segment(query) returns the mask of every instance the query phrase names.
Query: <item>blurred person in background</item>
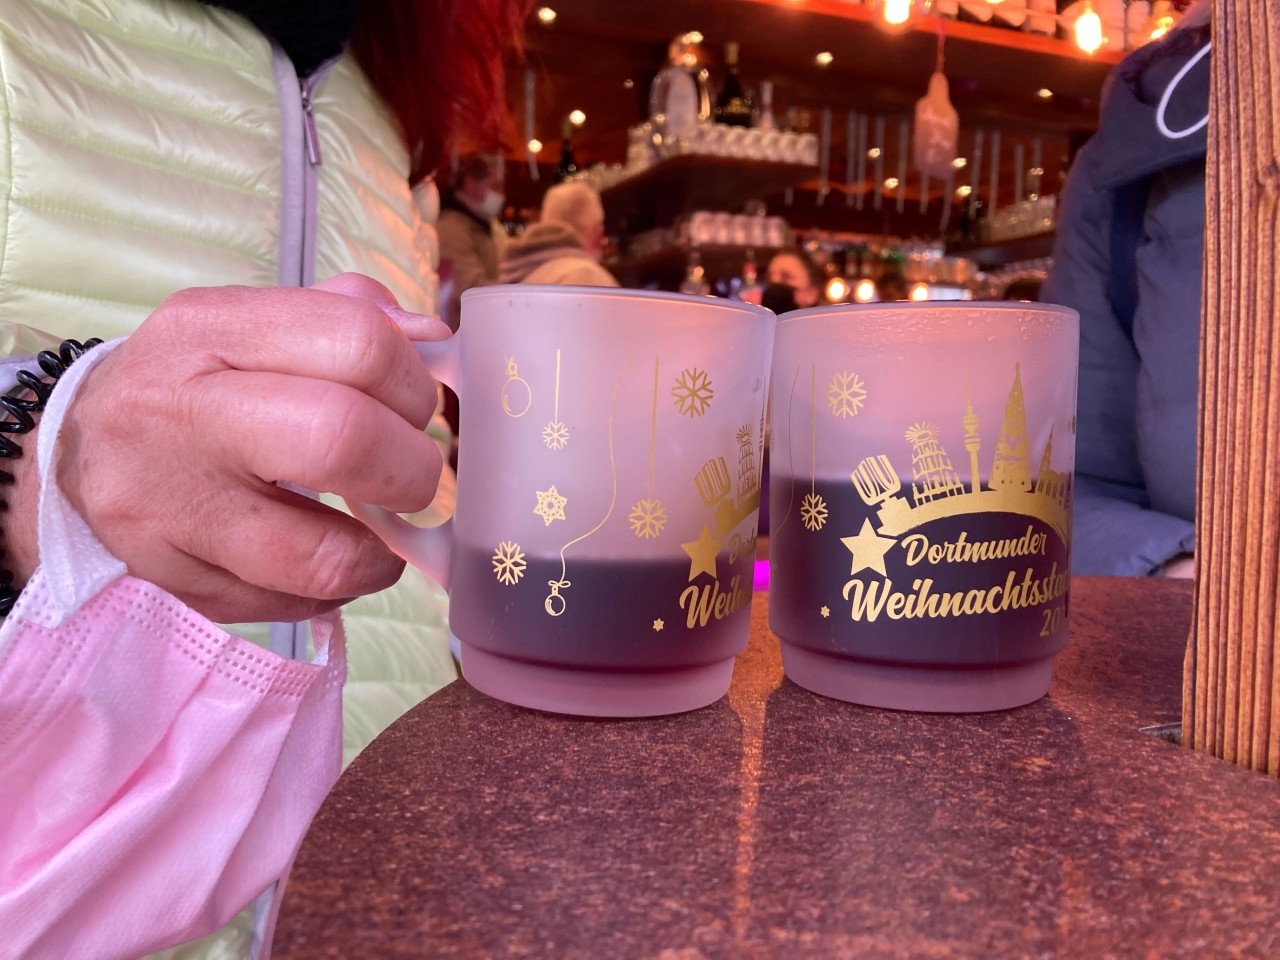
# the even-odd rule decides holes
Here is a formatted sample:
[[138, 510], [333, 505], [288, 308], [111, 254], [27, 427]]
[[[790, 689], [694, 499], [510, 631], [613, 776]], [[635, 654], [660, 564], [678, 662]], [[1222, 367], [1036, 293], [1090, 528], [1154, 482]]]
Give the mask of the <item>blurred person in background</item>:
[[1040, 292], [1042, 301], [1070, 306], [1080, 313], [1080, 354], [1072, 558], [1073, 574], [1193, 576], [1200, 315], [1205, 223], [1205, 163], [1209, 81], [1210, 5], [1202, 0], [1188, 9], [1171, 33], [1132, 52], [1112, 72], [1104, 92], [1098, 132], [1077, 154], [1062, 194], [1052, 269]]
[[593, 286], [618, 286], [617, 281], [600, 262], [604, 236], [604, 211], [598, 191], [582, 181], [571, 181], [553, 186], [544, 194], [539, 222], [528, 227], [520, 238], [509, 242], [502, 256], [498, 279], [503, 283], [558, 284]]
[[461, 295], [469, 288], [497, 283], [501, 248], [505, 245], [506, 233], [499, 219], [505, 204], [503, 170], [497, 157], [481, 153], [469, 153], [460, 158], [452, 188], [443, 192], [436, 228], [439, 236], [442, 282], [441, 317], [454, 331], [459, 327]]
[[762, 305], [779, 315], [792, 310], [816, 306], [822, 302], [820, 270], [804, 252], [798, 249], [778, 252], [769, 262], [765, 271], [765, 284], [762, 296]]

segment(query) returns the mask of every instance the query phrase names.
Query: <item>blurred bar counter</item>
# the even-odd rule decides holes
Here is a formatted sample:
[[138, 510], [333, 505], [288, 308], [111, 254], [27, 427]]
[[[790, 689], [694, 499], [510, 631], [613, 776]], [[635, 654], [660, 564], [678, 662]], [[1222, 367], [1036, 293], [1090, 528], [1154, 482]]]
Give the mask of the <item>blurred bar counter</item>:
[[533, 713], [486, 697], [459, 680], [419, 705], [377, 739], [348, 769], [318, 815], [296, 861], [279, 920], [273, 957], [641, 958], [663, 960], [715, 958], [1126, 957], [1280, 956], [1280, 782], [1176, 745], [1142, 728], [1177, 729], [1193, 588], [1188, 581], [1083, 579], [1073, 583], [1070, 646], [1059, 658], [1050, 696], [1018, 711], [966, 716], [894, 713], [823, 699], [783, 679], [777, 641], [767, 628], [767, 594], [754, 598], [751, 639], [726, 700], [686, 715], [641, 721], [593, 721]]

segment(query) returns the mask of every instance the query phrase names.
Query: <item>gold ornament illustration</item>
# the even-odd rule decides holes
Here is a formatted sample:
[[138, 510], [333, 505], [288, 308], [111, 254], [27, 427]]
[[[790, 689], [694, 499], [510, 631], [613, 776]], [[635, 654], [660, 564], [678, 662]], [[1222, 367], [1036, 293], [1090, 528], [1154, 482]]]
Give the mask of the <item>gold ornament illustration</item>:
[[559, 494], [554, 484], [547, 491], [536, 491], [537, 505], [532, 512], [543, 518], [545, 525], [549, 526], [553, 520], [566, 520], [564, 509], [568, 499]]
[[653, 483], [656, 452], [656, 440], [660, 366], [660, 357], [655, 357], [650, 439], [647, 496], [636, 503], [629, 514], [632, 532], [638, 537], [648, 539], [656, 538], [664, 529], [668, 520], [665, 508], [661, 501], [653, 497]]
[[[617, 465], [614, 444], [614, 425], [618, 391], [632, 364], [629, 359], [615, 382], [610, 402], [608, 426], [608, 444], [612, 490], [610, 502], [605, 514], [593, 528], [566, 543], [560, 548], [561, 572], [560, 580], [548, 580], [550, 591], [544, 602], [544, 608], [550, 616], [561, 616], [566, 608], [566, 602], [560, 591], [572, 586], [567, 577], [566, 550], [596, 533], [611, 517], [617, 501]], [[560, 496], [553, 485], [546, 493], [549, 516], [542, 513], [544, 491], [538, 491], [539, 505], [534, 512], [544, 517], [545, 524], [549, 526], [552, 519], [565, 519], [563, 509], [566, 499]], [[556, 507], [555, 500], [560, 501]]]
[[816, 494], [816, 365], [811, 370], [811, 393], [810, 402], [811, 424], [811, 491], [802, 499], [800, 515], [803, 524], [810, 532], [817, 532], [824, 526], [828, 513], [824, 498]]
[[812, 493], [805, 495], [802, 501], [800, 511], [802, 521], [807, 529], [814, 532], [821, 530], [825, 524], [828, 514], [827, 507], [823, 498], [819, 495]]
[[548, 581], [550, 592], [544, 601], [544, 610], [553, 617], [562, 615], [566, 607], [566, 601], [559, 591], [572, 585], [567, 579]]
[[668, 519], [665, 509], [661, 502], [655, 499], [647, 498], [638, 501], [629, 515], [629, 519], [633, 533], [638, 537], [646, 539], [652, 539], [657, 537], [665, 527]]
[[664, 628], [665, 625], [663, 620], [660, 618], [653, 621], [653, 630], [656, 632], [661, 632]]
[[696, 540], [680, 544], [691, 560], [691, 564], [688, 579], [691, 582], [702, 573], [707, 573], [714, 579], [718, 578], [716, 557], [723, 541], [714, 538], [708, 524], [704, 524], [699, 536]]
[[506, 374], [507, 378], [501, 392], [501, 404], [505, 413], [512, 418], [522, 417], [528, 410], [532, 402], [532, 395], [528, 382], [519, 376], [515, 358], [509, 357], [506, 360]]
[[820, 609], [819, 614], [824, 618], [829, 618], [830, 614], [830, 608], [824, 604]]
[[506, 585], [515, 585], [524, 574], [526, 566], [525, 556], [519, 544], [512, 541], [504, 541], [499, 544], [492, 558], [494, 572], [498, 581]]
[[558, 412], [561, 374], [561, 351], [558, 347], [556, 354], [556, 367], [553, 420], [547, 423], [542, 434], [544, 444], [553, 451], [558, 451], [564, 448], [569, 439], [569, 432], [565, 424], [560, 421]]
[[696, 368], [685, 369], [678, 376], [672, 389], [672, 395], [676, 408], [681, 414], [691, 417], [702, 416], [709, 407], [714, 395], [713, 385], [708, 373]]
[[568, 431], [564, 424], [554, 421], [547, 424], [542, 434], [544, 444], [550, 449], [559, 451], [567, 444], [569, 437]]
[[853, 372], [842, 372], [834, 375], [828, 386], [827, 397], [828, 405], [834, 415], [842, 419], [857, 415], [866, 399], [865, 383]]

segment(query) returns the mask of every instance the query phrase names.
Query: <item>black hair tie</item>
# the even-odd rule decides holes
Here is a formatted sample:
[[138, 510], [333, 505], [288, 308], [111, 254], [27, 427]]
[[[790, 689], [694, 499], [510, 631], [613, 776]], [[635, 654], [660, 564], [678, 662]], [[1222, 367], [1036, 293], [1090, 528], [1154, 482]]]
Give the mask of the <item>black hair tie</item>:
[[[19, 444], [12, 438], [32, 431], [35, 426], [35, 415], [44, 409], [55, 386], [70, 365], [88, 350], [102, 343], [102, 339], [92, 338], [82, 344], [75, 340], [64, 340], [56, 353], [47, 350], [39, 353], [36, 358], [44, 377], [27, 370], [20, 370], [16, 376], [16, 386], [8, 393], [29, 392], [29, 397], [5, 395], [0, 396], [0, 417], [0, 458], [20, 458], [23, 452]], [[13, 587], [14, 573], [6, 568], [0, 568], [0, 618], [7, 616], [21, 592]], [[0, 468], [0, 484], [13, 484], [16, 478], [8, 471]], [[0, 494], [0, 510], [8, 509], [8, 500]], [[6, 555], [0, 547], [0, 560]]]

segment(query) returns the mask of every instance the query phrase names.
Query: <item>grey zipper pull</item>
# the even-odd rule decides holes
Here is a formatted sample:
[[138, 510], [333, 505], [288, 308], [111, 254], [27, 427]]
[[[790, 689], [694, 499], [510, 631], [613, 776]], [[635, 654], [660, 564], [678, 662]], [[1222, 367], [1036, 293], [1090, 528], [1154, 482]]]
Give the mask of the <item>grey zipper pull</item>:
[[307, 157], [312, 166], [319, 166], [322, 162], [318, 133], [314, 122], [312, 95], [314, 74], [301, 84], [301, 101], [304, 118], [304, 135]]

